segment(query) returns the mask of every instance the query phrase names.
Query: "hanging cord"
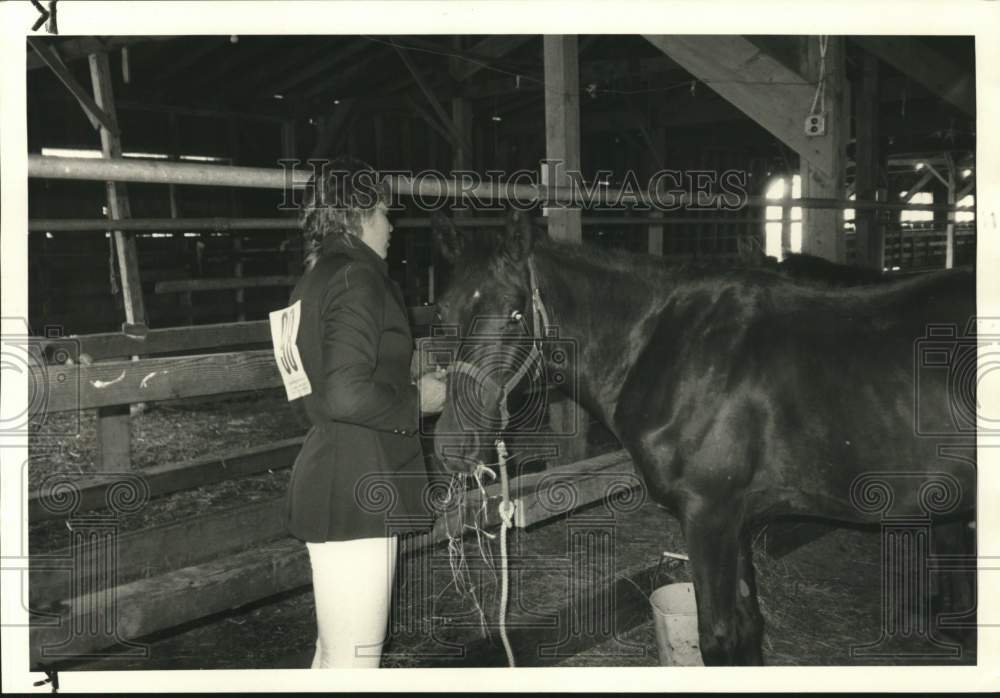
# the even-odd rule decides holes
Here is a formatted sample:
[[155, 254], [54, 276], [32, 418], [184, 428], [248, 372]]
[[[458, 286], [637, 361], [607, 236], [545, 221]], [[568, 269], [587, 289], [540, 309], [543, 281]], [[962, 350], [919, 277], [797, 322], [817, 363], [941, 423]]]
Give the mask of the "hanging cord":
[[[499, 387], [489, 374], [464, 361], [455, 361], [449, 368], [449, 373], [463, 373], [481, 385], [488, 383], [499, 388], [498, 404], [500, 423], [495, 446], [501, 483], [501, 500], [498, 510], [501, 520], [500, 542], [501, 564], [501, 594], [498, 623], [498, 629], [511, 669], [516, 665], [506, 629], [507, 608], [509, 600], [509, 580], [507, 534], [512, 527], [516, 505], [510, 496], [509, 480], [507, 469], [508, 451], [502, 435], [509, 422], [507, 399], [509, 392], [516, 387], [531, 368], [535, 367], [535, 377], [541, 376], [543, 360], [540, 344], [549, 325], [549, 318], [537, 284], [537, 277], [533, 261], [530, 256], [528, 262], [530, 295], [532, 307], [532, 333], [534, 339], [531, 351], [515, 372]], [[487, 473], [492, 474], [487, 464], [479, 463], [474, 471], [474, 475], [481, 484], [481, 476]]]
[[119, 293], [116, 273], [116, 259], [114, 234], [112, 233], [109, 239], [109, 274], [110, 290], [112, 297]]
[[497, 439], [496, 446], [501, 482], [502, 498], [498, 508], [501, 519], [500, 544], [501, 564], [501, 593], [498, 622], [500, 636], [507, 656], [509, 668], [515, 668], [516, 664], [506, 629], [506, 619], [509, 596], [509, 580], [507, 535], [512, 525], [515, 503], [510, 499], [508, 473], [506, 465], [508, 454], [505, 443], [502, 437]]
[[[825, 61], [828, 43], [828, 36], [823, 35], [818, 37], [820, 58], [818, 82], [810, 110], [810, 115], [824, 112], [826, 107], [825, 91], [826, 81], [826, 72]], [[817, 113], [817, 104], [820, 108]]]

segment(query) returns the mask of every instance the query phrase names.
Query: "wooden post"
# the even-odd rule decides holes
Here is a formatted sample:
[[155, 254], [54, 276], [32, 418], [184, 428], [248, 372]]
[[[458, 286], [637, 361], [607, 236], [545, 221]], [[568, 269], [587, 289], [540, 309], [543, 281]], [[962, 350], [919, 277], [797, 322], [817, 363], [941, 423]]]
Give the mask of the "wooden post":
[[[663, 256], [664, 238], [664, 228], [661, 224], [649, 225], [647, 236], [647, 250], [649, 255], [659, 256]], [[655, 209], [650, 215], [656, 218], [663, 218], [663, 212]]]
[[[666, 139], [666, 129], [661, 127], [652, 131], [649, 145], [653, 152], [653, 169], [660, 169], [663, 162]], [[662, 256], [664, 245], [664, 229], [662, 225], [657, 224], [649, 226], [647, 237], [647, 250], [650, 255]], [[662, 210], [654, 209], [650, 214], [656, 218], [663, 218]], [[662, 190], [662, 178], [657, 181]], [[646, 174], [653, 175], [652, 171]]]
[[416, 273], [416, 256], [415, 239], [414, 235], [408, 233], [403, 236], [404, 248], [405, 275], [404, 284], [404, 295], [407, 306], [415, 305], [419, 305], [420, 291], [420, 281], [419, 277]]
[[[230, 231], [231, 246], [234, 256], [234, 278], [242, 278], [244, 270], [242, 236], [240, 231]], [[232, 165], [239, 165], [239, 142], [237, 130], [238, 122], [234, 119], [230, 119], [228, 124], [230, 157]], [[236, 306], [236, 322], [242, 322], [246, 320], [245, 305], [245, 293], [243, 288], [234, 290], [234, 298]], [[239, 218], [242, 212], [238, 194], [234, 188], [230, 188], [230, 215], [235, 218]]]
[[[303, 266], [303, 257], [305, 246], [302, 232], [297, 230], [291, 230], [286, 234], [285, 246], [291, 253], [287, 258], [286, 270], [289, 275], [296, 275], [302, 272]], [[296, 155], [296, 149], [295, 124], [293, 120], [288, 120], [281, 123], [281, 147], [280, 154], [282, 159], [294, 159]], [[326, 134], [321, 131], [314, 153], [313, 157], [323, 157], [326, 153], [319, 152], [320, 144]], [[294, 253], [299, 250], [299, 254]]]
[[372, 115], [372, 122], [374, 145], [374, 164], [376, 168], [384, 167], [385, 155], [385, 139], [384, 116], [381, 112]]
[[[466, 86], [462, 83], [469, 63], [454, 55], [449, 62], [449, 71], [459, 90], [459, 94], [451, 99], [450, 109], [452, 123], [457, 137], [452, 140], [452, 154], [451, 165], [453, 172], [465, 171], [474, 169], [474, 143], [473, 114], [470, 101], [465, 95]], [[431, 263], [428, 270], [428, 302], [433, 303], [437, 287], [436, 270], [440, 268], [439, 255], [435, 242], [431, 235]], [[457, 35], [452, 38], [452, 47], [457, 55], [464, 51], [467, 37]], [[454, 214], [457, 219], [467, 217], [472, 211], [457, 210]], [[468, 206], [469, 202], [455, 201], [460, 206]]]
[[473, 153], [466, 148], [473, 143], [472, 112], [469, 100], [463, 97], [456, 97], [451, 100], [451, 114], [453, 123], [461, 138], [453, 150], [452, 166], [454, 170], [469, 170], [473, 168]]
[[[177, 112], [168, 112], [168, 129], [170, 136], [170, 146], [169, 159], [175, 162], [179, 161], [180, 152], [178, 116]], [[185, 311], [185, 321], [189, 326], [194, 324], [194, 316], [192, 300], [192, 295], [189, 291], [180, 294], [181, 304]], [[170, 218], [175, 219], [180, 218], [180, 213], [176, 193], [176, 185], [168, 183], [168, 190], [170, 209]], [[186, 241], [181, 232], [181, 245], [178, 246], [182, 253], [186, 251]]]
[[[783, 260], [791, 251], [791, 206], [787, 201], [782, 204], [781, 231], [781, 258], [779, 261]], [[786, 196], [791, 197], [792, 177], [787, 178]]]
[[[130, 469], [130, 410], [128, 404], [98, 409], [98, 427], [99, 469], [106, 472]], [[145, 324], [146, 319], [138, 266], [137, 251], [134, 235], [121, 231], [113, 231], [113, 238], [119, 272], [126, 323], [132, 325]], [[90, 74], [96, 103], [108, 117], [115, 133], [102, 125], [100, 132], [102, 152], [104, 158], [122, 158], [121, 138], [115, 134], [118, 129], [109, 63], [106, 53], [100, 52], [89, 55]], [[107, 181], [108, 218], [114, 220], [131, 218], [125, 184]]]
[[[825, 135], [813, 139], [828, 139], [830, 147], [824, 149], [822, 168], [806, 158], [800, 158], [801, 194], [803, 198], [844, 199], [845, 181], [845, 147], [848, 128], [847, 92], [845, 88], [845, 62], [843, 37], [828, 37], [825, 58], [821, 58], [820, 37], [802, 38], [805, 43], [802, 60], [802, 73], [807, 80], [816, 85], [820, 79], [821, 69], [825, 78], [825, 104], [816, 106], [825, 113]], [[846, 256], [842, 209], [803, 209], [802, 222], [802, 252], [825, 258], [833, 262], [845, 263]], [[802, 118], [804, 130], [805, 113]]]
[[[562, 167], [556, 175], [556, 181], [549, 181], [551, 174], [546, 167], [542, 168], [542, 184], [568, 185], [568, 170], [580, 170], [581, 159], [580, 154], [579, 81], [577, 36], [545, 35], [544, 40], [545, 111], [546, 158], [550, 161], [560, 161]], [[573, 433], [574, 437], [558, 438], [559, 454], [549, 465], [573, 462], [585, 457], [589, 419], [580, 406], [567, 400], [549, 406], [550, 424], [556, 434]], [[579, 243], [582, 239], [582, 216], [579, 208], [547, 208], [548, 232], [551, 239]]]
[[[951, 207], [946, 216], [945, 269], [952, 269], [954, 265], [955, 227], [955, 213]], [[948, 170], [947, 175], [947, 202], [949, 206], [954, 207], [956, 203], [956, 167], [953, 159], [948, 152], [945, 156]]]
[[[879, 177], [885, 153], [882, 142], [879, 121], [880, 94], [878, 88], [878, 59], [870, 53], [864, 53], [861, 84], [854, 107], [856, 140], [855, 155], [855, 195], [858, 200], [875, 199], [879, 184]], [[855, 214], [856, 246], [856, 265], [881, 270], [885, 267], [884, 252], [884, 230], [880, 223], [882, 218], [878, 209], [856, 209]]]
[[[569, 184], [567, 170], [580, 170], [579, 72], [578, 68], [576, 36], [545, 35], [544, 41], [546, 159], [561, 162], [561, 181], [546, 181], [550, 174], [547, 167], [542, 170], [542, 183], [560, 186]], [[582, 242], [581, 211], [575, 208], [552, 208], [544, 210], [548, 220], [549, 236], [554, 240]]]

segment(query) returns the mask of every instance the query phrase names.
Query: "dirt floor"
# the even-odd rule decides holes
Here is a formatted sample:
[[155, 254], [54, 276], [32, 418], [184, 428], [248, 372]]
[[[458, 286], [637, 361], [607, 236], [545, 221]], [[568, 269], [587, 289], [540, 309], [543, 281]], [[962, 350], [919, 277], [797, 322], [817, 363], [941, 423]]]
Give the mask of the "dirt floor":
[[[917, 659], [902, 654], [865, 659], [851, 652], [880, 639], [880, 534], [839, 529], [779, 560], [757, 553], [761, 607], [765, 618], [764, 659], [770, 665], [975, 664], [975, 647], [967, 643], [960, 657]], [[173, 632], [141, 639], [150, 649], [148, 659], [108, 659], [72, 667], [77, 670], [294, 668], [309, 666], [316, 632], [310, 588], [306, 587], [267, 602], [218, 616]], [[401, 596], [393, 616], [400, 631], [393, 634], [383, 658], [383, 667], [499, 666], [502, 656], [495, 632], [484, 642], [479, 613], [470, 597], [454, 587], [444, 549], [438, 548], [431, 559], [400, 568]], [[567, 542], [571, 530], [579, 524], [569, 518], [527, 531], [513, 532], [512, 546], [519, 558], [534, 560], [524, 565], [513, 562], [509, 631], [550, 624], [572, 593], [571, 572]], [[551, 649], [543, 657], [531, 656], [532, 648], [514, 645], [519, 666], [658, 666], [653, 612], [646, 606], [641, 621], [621, 635], [599, 628], [583, 651]], [[642, 571], [655, 567], [662, 551], [683, 552], [683, 543], [677, 522], [650, 503], [617, 524], [614, 565], [602, 564], [609, 575], [595, 575], [595, 584], [610, 584], [611, 578], [639, 580]], [[488, 570], [479, 579], [478, 597], [489, 626], [496, 626], [496, 584]], [[687, 581], [686, 562], [662, 568], [659, 581]], [[485, 644], [491, 651], [488, 659], [467, 656], [470, 647]], [[646, 579], [635, 582], [638, 592], [647, 597], [654, 587]], [[430, 567], [432, 583], [409, 573]], [[922, 649], [913, 641], [896, 645], [897, 649]], [[404, 590], [415, 585], [423, 592], [415, 598]], [[923, 648], [940, 651], [940, 645]]]
[[[515, 649], [520, 664], [576, 666], [654, 666], [658, 664], [652, 613], [645, 599], [660, 582], [689, 580], [685, 563], [671, 563], [656, 570], [663, 551], [685, 552], [678, 522], [650, 501], [628, 512], [602, 505], [510, 535], [512, 578], [509, 631], [522, 642]], [[958, 658], [914, 659], [913, 651], [941, 650], [916, 635], [891, 645], [885, 656], [864, 659], [851, 650], [879, 640], [881, 623], [881, 537], [878, 531], [837, 529], [777, 560], [765, 553], [767, 537], [784, 535], [786, 524], [771, 524], [754, 543], [761, 607], [766, 621], [764, 660], [773, 665], [835, 665], [975, 662], [975, 644], [967, 641]], [[496, 639], [498, 546], [494, 539], [483, 554], [468, 539], [465, 550], [470, 572], [463, 589], [457, 584], [444, 546], [401, 563], [391, 639], [382, 663], [390, 667], [494, 665], [503, 656]], [[310, 588], [304, 587], [272, 599], [139, 640], [151, 650], [148, 659], [118, 657], [64, 667], [82, 670], [177, 668], [287, 668], [308, 666], [316, 633]], [[265, 393], [209, 403], [155, 405], [133, 419], [133, 451], [137, 468], [257, 446], [303, 433], [279, 394]], [[128, 530], [281, 494], [288, 478], [285, 470], [156, 499], [125, 523]], [[33, 437], [30, 480], [35, 483], [51, 472], [92, 472], [95, 451], [94, 414], [83, 414], [78, 435], [51, 437], [65, 427], [53, 422]], [[31, 527], [32, 552], [65, 545], [65, 528], [56, 522]], [[635, 616], [608, 621], [606, 588], [628, 589], [630, 584], [641, 602], [618, 612]], [[579, 616], [557, 616], [575, 598]], [[549, 643], [529, 644], [541, 634]]]

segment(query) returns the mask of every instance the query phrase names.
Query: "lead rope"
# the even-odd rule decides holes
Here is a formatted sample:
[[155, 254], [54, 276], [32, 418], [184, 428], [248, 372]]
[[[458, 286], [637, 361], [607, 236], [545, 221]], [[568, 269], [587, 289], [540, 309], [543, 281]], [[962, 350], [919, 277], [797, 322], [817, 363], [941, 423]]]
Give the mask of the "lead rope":
[[[512, 526], [516, 506], [510, 495], [507, 467], [508, 452], [502, 434], [510, 419], [506, 400], [510, 389], [516, 386], [531, 366], [535, 365], [537, 375], [541, 373], [543, 358], [539, 344], [549, 323], [548, 316], [537, 285], [534, 266], [530, 257], [528, 263], [532, 305], [532, 329], [535, 340], [531, 352], [516, 372], [500, 387], [499, 408], [501, 423], [495, 445], [501, 482], [501, 501], [497, 509], [501, 519], [500, 544], [501, 568], [501, 593], [498, 622], [498, 629], [510, 668], [517, 668], [506, 628], [507, 607], [509, 602], [509, 581], [507, 536]], [[459, 361], [452, 365], [451, 369], [467, 373], [476, 381], [486, 380], [473, 367], [465, 362]], [[477, 470], [488, 470], [485, 464], [479, 463]]]
[[528, 262], [532, 307], [532, 329], [535, 340], [531, 354], [522, 364], [519, 369], [502, 387], [499, 406], [501, 419], [501, 428], [495, 444], [501, 481], [501, 500], [498, 509], [501, 519], [500, 544], [501, 566], [501, 594], [498, 623], [500, 636], [505, 650], [510, 668], [517, 668], [506, 628], [506, 618], [509, 599], [509, 580], [507, 535], [512, 526], [513, 518], [516, 506], [510, 497], [507, 464], [508, 452], [502, 434], [508, 423], [509, 415], [507, 404], [507, 396], [510, 389], [516, 386], [529, 368], [530, 364], [535, 363], [537, 375], [541, 372], [542, 357], [538, 342], [548, 324], [547, 313], [541, 299], [533, 263], [529, 256]]
[[502, 499], [498, 508], [501, 519], [500, 544], [501, 566], [501, 594], [498, 623], [500, 636], [505, 650], [510, 668], [516, 668], [516, 664], [506, 629], [506, 619], [509, 596], [509, 581], [507, 535], [512, 525], [515, 508], [514, 502], [510, 499], [508, 475], [506, 465], [508, 454], [505, 443], [502, 437], [497, 439], [496, 446], [501, 482]]

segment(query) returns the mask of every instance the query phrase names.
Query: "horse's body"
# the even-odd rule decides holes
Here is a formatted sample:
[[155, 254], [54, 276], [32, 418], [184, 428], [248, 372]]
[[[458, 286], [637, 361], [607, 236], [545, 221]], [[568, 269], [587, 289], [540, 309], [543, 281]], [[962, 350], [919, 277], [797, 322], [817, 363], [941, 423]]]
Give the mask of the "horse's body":
[[[557, 328], [560, 338], [578, 341], [576, 372], [579, 402], [611, 430], [630, 454], [651, 496], [681, 519], [687, 541], [698, 605], [701, 652], [707, 664], [760, 664], [762, 621], [757, 602], [750, 548], [750, 529], [776, 515], [798, 513], [851, 521], [877, 521], [877, 509], [858, 501], [874, 495], [857, 489], [863, 475], [885, 480], [893, 491], [893, 514], [924, 512], [928, 493], [907, 483], [913, 474], [934, 475], [951, 496], [954, 510], [974, 507], [975, 469], [968, 461], [941, 458], [937, 449], [943, 438], [916, 435], [917, 423], [956, 433], [946, 369], [920, 373], [920, 395], [915, 395], [920, 343], [932, 323], [954, 325], [960, 334], [975, 313], [974, 276], [967, 272], [940, 273], [900, 282], [854, 289], [835, 289], [795, 282], [766, 270], [707, 271], [668, 267], [654, 258], [609, 253], [544, 241], [528, 249], [551, 328]], [[445, 298], [449, 311], [459, 323], [465, 311], [506, 316], [516, 294], [522, 309], [528, 294], [524, 260], [509, 254], [478, 271], [492, 270], [492, 278], [461, 277]], [[479, 308], [456, 309], [475, 287]], [[446, 410], [441, 419], [447, 424], [455, 417]]]

